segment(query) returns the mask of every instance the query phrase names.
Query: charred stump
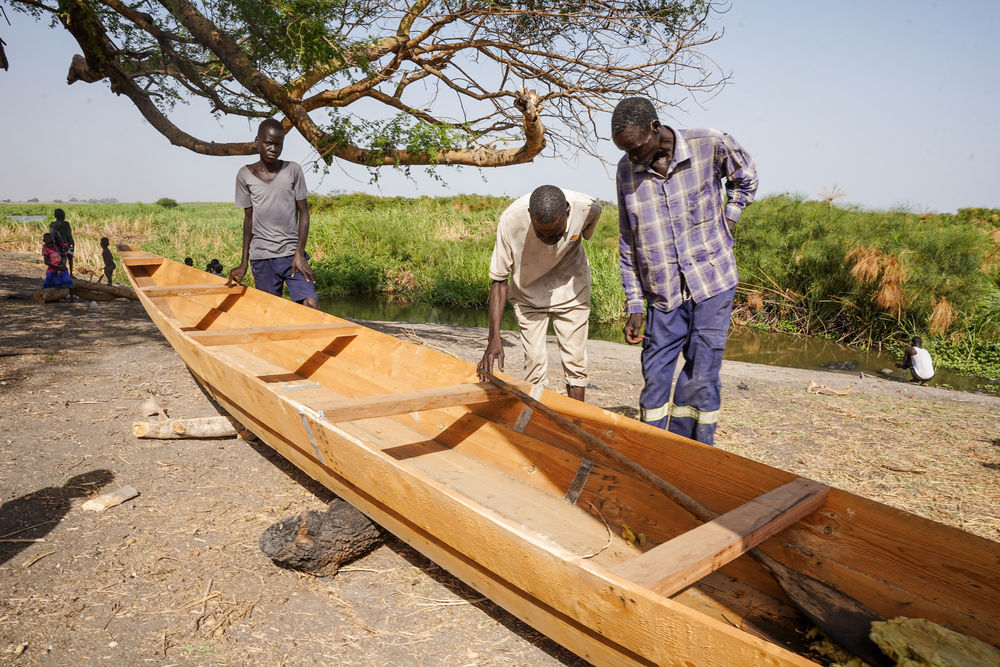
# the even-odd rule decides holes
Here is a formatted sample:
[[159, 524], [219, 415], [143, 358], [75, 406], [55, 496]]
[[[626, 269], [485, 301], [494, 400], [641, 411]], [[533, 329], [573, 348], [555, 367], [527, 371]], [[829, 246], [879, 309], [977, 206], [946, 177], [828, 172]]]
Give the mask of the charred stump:
[[277, 564], [281, 566], [319, 575], [334, 575], [342, 564], [365, 555], [381, 542], [380, 529], [364, 515], [344, 500], [336, 499], [330, 503], [326, 512], [309, 510], [271, 525], [262, 534], [259, 540], [260, 549]]

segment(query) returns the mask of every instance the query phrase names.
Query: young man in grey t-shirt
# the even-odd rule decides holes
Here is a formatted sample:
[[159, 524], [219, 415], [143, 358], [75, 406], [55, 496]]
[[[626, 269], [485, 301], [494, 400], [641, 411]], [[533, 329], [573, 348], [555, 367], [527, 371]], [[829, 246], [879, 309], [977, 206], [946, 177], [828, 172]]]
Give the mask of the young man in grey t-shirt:
[[239, 170], [236, 180], [235, 205], [244, 209], [243, 236], [241, 263], [230, 271], [227, 285], [242, 283], [249, 261], [254, 277], [255, 287], [281, 297], [283, 287], [287, 285], [291, 299], [309, 307], [318, 308], [318, 297], [315, 290], [313, 276], [305, 249], [310, 219], [304, 175], [298, 163], [280, 160], [285, 132], [279, 121], [267, 119], [261, 123], [255, 141], [260, 160]]

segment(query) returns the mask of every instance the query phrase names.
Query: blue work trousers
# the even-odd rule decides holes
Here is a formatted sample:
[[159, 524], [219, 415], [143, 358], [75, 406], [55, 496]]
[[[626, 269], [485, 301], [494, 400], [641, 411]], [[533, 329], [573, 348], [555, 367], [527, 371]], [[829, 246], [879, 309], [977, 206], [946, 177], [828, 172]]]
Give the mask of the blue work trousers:
[[[648, 308], [641, 360], [645, 384], [640, 396], [641, 421], [712, 446], [721, 402], [721, 383], [719, 375], [731, 318], [735, 288], [698, 303], [689, 299], [673, 310], [665, 312], [652, 308]], [[684, 364], [678, 376], [671, 401], [671, 390], [678, 356], [683, 350]]]

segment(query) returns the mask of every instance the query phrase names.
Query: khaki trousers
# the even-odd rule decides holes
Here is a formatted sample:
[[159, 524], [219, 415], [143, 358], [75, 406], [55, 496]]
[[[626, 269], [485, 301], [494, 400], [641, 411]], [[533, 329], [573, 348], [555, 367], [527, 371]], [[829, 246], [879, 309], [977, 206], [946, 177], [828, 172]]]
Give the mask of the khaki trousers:
[[534, 384], [545, 384], [547, 376], [548, 356], [546, 349], [546, 336], [549, 319], [551, 318], [558, 346], [566, 384], [575, 387], [587, 387], [587, 345], [590, 304], [555, 308], [536, 308], [515, 302], [513, 308], [520, 331], [520, 337], [525, 357], [525, 380]]

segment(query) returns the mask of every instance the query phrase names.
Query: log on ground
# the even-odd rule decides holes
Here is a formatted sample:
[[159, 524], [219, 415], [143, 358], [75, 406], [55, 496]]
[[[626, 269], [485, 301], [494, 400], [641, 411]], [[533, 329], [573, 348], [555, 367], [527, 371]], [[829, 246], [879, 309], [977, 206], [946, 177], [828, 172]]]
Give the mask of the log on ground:
[[119, 297], [103, 292], [91, 290], [84, 287], [74, 286], [71, 293], [83, 300], [90, 301], [113, 301]]
[[289, 568], [320, 575], [334, 575], [341, 565], [364, 555], [381, 543], [380, 530], [365, 515], [343, 500], [336, 499], [330, 503], [326, 512], [309, 510], [271, 525], [262, 534], [259, 540], [260, 549], [277, 564]]
[[70, 289], [64, 288], [43, 288], [36, 291], [33, 296], [33, 300], [37, 303], [44, 303], [58, 300], [68, 298], [71, 292]]
[[74, 288], [91, 292], [97, 292], [109, 295], [113, 298], [124, 298], [134, 300], [138, 299], [131, 287], [126, 285], [109, 285], [105, 283], [89, 281], [78, 277], [74, 277]]
[[207, 438], [236, 437], [238, 432], [228, 416], [214, 416], [201, 418], [183, 419], [166, 419], [155, 421], [141, 421], [133, 422], [133, 435], [140, 438], [170, 439], [183, 438], [191, 438], [200, 439]]

